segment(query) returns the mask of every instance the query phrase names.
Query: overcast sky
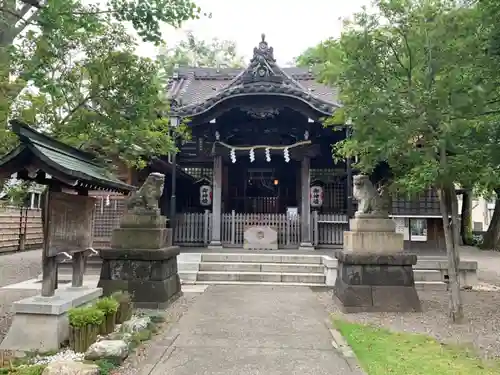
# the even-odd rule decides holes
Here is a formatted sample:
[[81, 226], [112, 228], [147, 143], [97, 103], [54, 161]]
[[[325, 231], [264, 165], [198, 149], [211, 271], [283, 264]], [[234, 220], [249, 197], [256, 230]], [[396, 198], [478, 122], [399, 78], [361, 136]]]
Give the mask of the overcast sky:
[[[185, 35], [183, 31], [191, 30], [198, 38], [208, 40], [214, 38], [234, 40], [237, 44], [239, 53], [247, 58], [251, 57], [254, 48], [259, 43], [261, 34], [265, 32], [268, 43], [274, 48], [275, 57], [281, 65], [289, 62], [307, 48], [314, 45], [320, 41], [340, 34], [341, 24], [340, 19], [347, 17], [360, 10], [363, 5], [368, 5], [371, 0], [222, 0], [194, 0], [205, 12], [212, 12], [212, 18], [187, 22], [181, 30], [176, 30], [168, 26], [164, 28], [165, 41], [170, 45], [175, 44]], [[153, 57], [157, 54], [155, 48], [148, 44], [142, 44], [139, 49], [139, 54]]]

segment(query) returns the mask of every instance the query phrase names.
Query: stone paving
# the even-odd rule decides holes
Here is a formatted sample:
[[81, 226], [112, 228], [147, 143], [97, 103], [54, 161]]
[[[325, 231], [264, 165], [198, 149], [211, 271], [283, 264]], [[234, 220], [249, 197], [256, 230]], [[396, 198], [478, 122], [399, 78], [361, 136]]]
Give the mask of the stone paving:
[[229, 375], [244, 375], [257, 374], [276, 375], [280, 374], [315, 375], [361, 375], [361, 371], [351, 365], [332, 345], [332, 336], [326, 323], [328, 315], [309, 287], [263, 286], [229, 286], [217, 285], [208, 288], [178, 322], [158, 338], [139, 374], [144, 375]]

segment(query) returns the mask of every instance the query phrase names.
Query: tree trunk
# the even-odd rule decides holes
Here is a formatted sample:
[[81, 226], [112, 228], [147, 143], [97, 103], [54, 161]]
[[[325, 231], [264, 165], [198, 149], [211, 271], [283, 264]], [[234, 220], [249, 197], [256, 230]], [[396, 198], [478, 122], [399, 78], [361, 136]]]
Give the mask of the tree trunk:
[[[448, 265], [449, 287], [450, 291], [449, 296], [449, 316], [452, 322], [459, 323], [463, 321], [463, 309], [461, 297], [459, 276], [458, 278], [459, 255], [454, 232], [458, 232], [458, 228], [454, 229], [457, 225], [453, 225], [453, 211], [458, 211], [453, 203], [451, 205], [451, 211], [448, 202], [453, 202], [453, 198], [450, 193], [455, 191], [453, 187], [440, 187], [438, 190], [440, 201], [440, 208], [443, 224], [443, 229], [445, 237]], [[458, 216], [458, 212], [456, 212], [456, 219]], [[451, 223], [449, 217], [451, 212]]]
[[495, 189], [496, 197], [495, 206], [491, 221], [487, 230], [483, 237], [483, 240], [479, 247], [483, 249], [492, 250], [498, 250], [500, 243], [500, 189]]
[[462, 204], [460, 226], [460, 233], [463, 244], [468, 245], [472, 245], [472, 189], [465, 189], [462, 195]]
[[458, 208], [458, 200], [455, 188], [454, 187], [450, 187], [447, 192], [449, 204], [448, 206], [450, 211], [452, 228], [453, 238], [455, 246], [459, 247], [462, 243], [460, 233], [460, 228]]

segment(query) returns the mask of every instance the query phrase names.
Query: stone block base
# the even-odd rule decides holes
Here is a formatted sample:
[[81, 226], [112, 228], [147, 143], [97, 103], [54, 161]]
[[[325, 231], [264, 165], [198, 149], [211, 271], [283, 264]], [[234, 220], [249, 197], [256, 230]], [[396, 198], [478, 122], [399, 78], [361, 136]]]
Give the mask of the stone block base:
[[98, 288], [89, 288], [82, 287], [57, 290], [54, 296], [50, 297], [35, 296], [18, 301], [13, 304], [15, 314], [13, 318], [11, 326], [6, 336], [0, 345], [0, 349], [5, 350], [34, 351], [45, 352], [59, 350], [61, 344], [69, 338], [69, 324], [67, 315], [67, 311], [71, 308], [81, 306], [93, 301], [102, 295], [102, 289]]
[[379, 254], [398, 253], [402, 251], [404, 247], [404, 238], [403, 234], [392, 232], [380, 232], [362, 231], [358, 232], [350, 231], [345, 231], [344, 234], [344, 246], [343, 244], [344, 251], [350, 252], [370, 254], [376, 253]]
[[98, 286], [102, 288], [105, 295], [109, 295], [117, 291], [127, 291], [131, 294], [136, 307], [145, 308], [164, 308], [181, 293], [181, 286], [177, 266], [178, 246], [152, 250], [143, 249], [139, 250], [111, 249], [103, 249], [100, 254], [103, 259], [100, 278]]
[[396, 228], [395, 222], [390, 218], [369, 218], [357, 217], [349, 220], [350, 231], [355, 232], [395, 232]]
[[117, 249], [158, 249], [168, 247], [170, 247], [172, 242], [172, 230], [168, 228], [117, 228], [112, 231], [111, 247]]
[[387, 255], [375, 254], [359, 254], [340, 251], [335, 254], [338, 261], [338, 271], [334, 289], [334, 296], [338, 301], [343, 311], [347, 313], [366, 312], [416, 312], [421, 311], [420, 301], [415, 287], [413, 270], [412, 266], [418, 261], [416, 255], [399, 253]]
[[120, 228], [165, 228], [167, 220], [166, 217], [158, 215], [154, 213], [137, 215], [133, 213], [126, 213], [122, 218], [120, 224]]

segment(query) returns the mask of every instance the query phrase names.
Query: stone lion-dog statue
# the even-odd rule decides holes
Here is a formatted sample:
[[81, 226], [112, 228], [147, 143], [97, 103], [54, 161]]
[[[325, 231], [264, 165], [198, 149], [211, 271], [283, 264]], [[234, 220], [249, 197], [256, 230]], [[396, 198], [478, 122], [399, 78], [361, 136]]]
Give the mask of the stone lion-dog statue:
[[163, 191], [165, 177], [162, 173], [150, 173], [143, 185], [127, 199], [126, 204], [128, 210], [132, 213], [159, 213], [158, 203]]
[[389, 212], [388, 201], [388, 195], [383, 186], [378, 192], [367, 175], [357, 175], [353, 177], [353, 195], [358, 203], [358, 209], [355, 214], [356, 217], [387, 217]]

